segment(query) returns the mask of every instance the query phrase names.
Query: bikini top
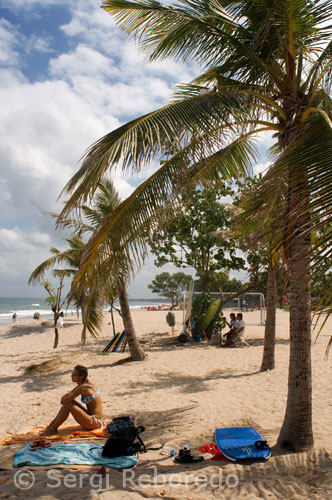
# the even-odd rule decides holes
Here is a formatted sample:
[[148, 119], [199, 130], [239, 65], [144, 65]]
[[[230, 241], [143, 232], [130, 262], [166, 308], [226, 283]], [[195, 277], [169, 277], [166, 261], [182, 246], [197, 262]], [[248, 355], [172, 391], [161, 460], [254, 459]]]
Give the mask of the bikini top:
[[81, 395], [81, 402], [86, 404], [90, 402], [96, 398], [100, 393], [100, 391], [96, 391], [92, 396], [87, 396]]

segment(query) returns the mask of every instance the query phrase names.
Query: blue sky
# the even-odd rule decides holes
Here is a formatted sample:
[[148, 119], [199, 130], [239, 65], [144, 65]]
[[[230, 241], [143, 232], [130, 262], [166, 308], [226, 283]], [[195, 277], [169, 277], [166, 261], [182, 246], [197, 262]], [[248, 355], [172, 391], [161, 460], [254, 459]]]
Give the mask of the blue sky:
[[[0, 0], [0, 107], [1, 111], [0, 136], [0, 296], [40, 296], [41, 288], [27, 286], [30, 273], [43, 260], [49, 257], [49, 247], [65, 248], [63, 233], [54, 230], [54, 223], [46, 212], [60, 210], [61, 204], [57, 200], [62, 188], [78, 168], [82, 153], [98, 138], [127, 121], [161, 106], [167, 102], [175, 83], [190, 81], [194, 76], [190, 69], [170, 61], [145, 65], [133, 41], [124, 36], [108, 14], [100, 8], [101, 0]], [[161, 269], [154, 268], [151, 258], [129, 289], [131, 297], [152, 296], [146, 286]], [[112, 175], [121, 197], [127, 197], [136, 185], [152, 172], [151, 167], [136, 177], [123, 177], [118, 173]], [[172, 267], [162, 269], [173, 271]]]

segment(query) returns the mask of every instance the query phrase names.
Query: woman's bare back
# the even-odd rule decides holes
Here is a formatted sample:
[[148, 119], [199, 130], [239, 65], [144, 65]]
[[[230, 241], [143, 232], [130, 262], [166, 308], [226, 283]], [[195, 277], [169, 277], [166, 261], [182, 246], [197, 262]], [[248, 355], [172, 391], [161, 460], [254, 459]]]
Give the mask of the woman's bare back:
[[[102, 417], [102, 401], [101, 396], [99, 392], [94, 385], [93, 386], [90, 382], [86, 382], [81, 385], [81, 394], [83, 397], [82, 402], [86, 404], [88, 413], [90, 415], [94, 415], [101, 419]], [[88, 398], [93, 398], [89, 402]]]

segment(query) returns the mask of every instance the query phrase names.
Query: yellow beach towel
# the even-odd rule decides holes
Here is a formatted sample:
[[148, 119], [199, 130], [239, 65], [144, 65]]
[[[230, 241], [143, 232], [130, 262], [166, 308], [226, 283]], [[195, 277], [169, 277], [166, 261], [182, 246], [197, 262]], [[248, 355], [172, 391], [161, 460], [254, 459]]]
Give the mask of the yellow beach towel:
[[23, 430], [15, 434], [7, 436], [0, 441], [0, 445], [7, 445], [24, 441], [31, 441], [43, 439], [52, 440], [59, 440], [80, 438], [103, 437], [109, 437], [109, 435], [106, 431], [106, 426], [108, 422], [104, 422], [101, 428], [93, 430], [88, 430], [83, 428], [77, 424], [69, 425], [64, 424], [59, 427], [57, 434], [45, 436], [40, 435], [41, 431], [45, 430], [45, 426], [39, 426]]

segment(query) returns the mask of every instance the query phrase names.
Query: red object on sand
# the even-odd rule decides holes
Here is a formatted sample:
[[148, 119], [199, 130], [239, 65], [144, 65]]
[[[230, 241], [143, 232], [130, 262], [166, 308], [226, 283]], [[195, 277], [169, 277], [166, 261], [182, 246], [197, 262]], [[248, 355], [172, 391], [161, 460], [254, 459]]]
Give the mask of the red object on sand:
[[202, 453], [209, 453], [213, 455], [214, 456], [210, 458], [213, 460], [222, 460], [226, 461], [228, 460], [223, 454], [217, 447], [214, 443], [210, 444], [206, 444], [202, 446], [199, 448], [197, 449]]

